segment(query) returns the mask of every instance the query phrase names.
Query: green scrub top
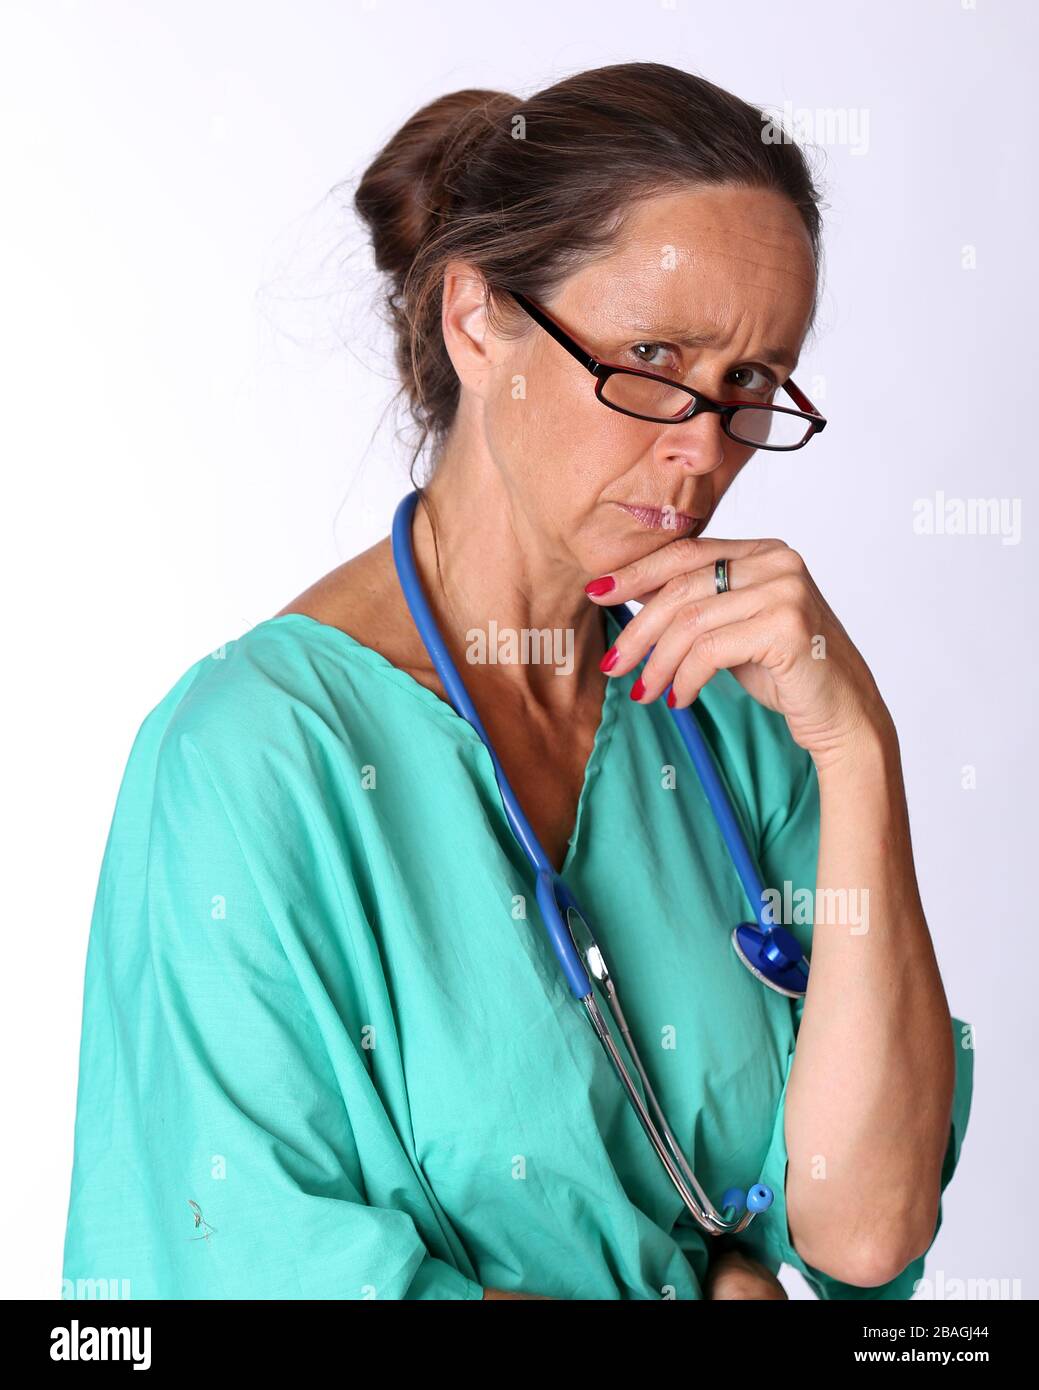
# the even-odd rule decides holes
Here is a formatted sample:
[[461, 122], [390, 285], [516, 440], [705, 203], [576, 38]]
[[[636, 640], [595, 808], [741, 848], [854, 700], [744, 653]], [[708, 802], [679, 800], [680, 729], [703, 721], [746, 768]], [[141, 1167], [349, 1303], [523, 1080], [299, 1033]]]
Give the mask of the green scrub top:
[[[509, 830], [488, 752], [472, 727], [433, 692], [347, 633], [298, 613], [268, 619], [191, 666], [143, 721], [128, 757], [102, 864], [87, 950], [73, 1167], [63, 1266], [63, 1296], [150, 1299], [481, 1299], [485, 1286], [572, 1299], [701, 1299], [711, 1238], [701, 1234], [653, 1151], [579, 1003], [571, 996], [539, 916], [530, 864]], [[609, 680], [563, 871], [597, 932], [655, 1092], [702, 1185], [717, 1205], [727, 1187], [767, 1183], [776, 1201], [737, 1241], [770, 1268], [796, 1267], [821, 1298], [907, 1299], [924, 1270], [923, 1256], [885, 1286], [859, 1290], [808, 1267], [792, 1246], [785, 1207], [784, 1103], [802, 1005], [762, 986], [736, 958], [731, 927], [753, 916], [701, 785], [663, 700], [642, 708], [628, 698], [634, 674]], [[790, 737], [784, 718], [758, 705], [724, 669], [704, 687], [696, 708], [767, 884], [801, 902], [816, 884], [820, 797], [813, 761]], [[972, 1030], [953, 1019], [958, 1074], [942, 1189], [958, 1163], [972, 1093]], [[802, 912], [786, 924], [810, 949], [811, 916]]]

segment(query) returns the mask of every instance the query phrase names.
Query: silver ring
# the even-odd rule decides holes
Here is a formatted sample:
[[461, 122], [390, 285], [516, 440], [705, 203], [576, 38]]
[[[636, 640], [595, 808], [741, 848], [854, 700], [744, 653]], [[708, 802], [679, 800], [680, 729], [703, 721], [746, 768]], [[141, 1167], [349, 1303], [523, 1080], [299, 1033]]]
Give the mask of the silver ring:
[[729, 591], [728, 559], [722, 559], [715, 562], [715, 579], [716, 593], [723, 593]]

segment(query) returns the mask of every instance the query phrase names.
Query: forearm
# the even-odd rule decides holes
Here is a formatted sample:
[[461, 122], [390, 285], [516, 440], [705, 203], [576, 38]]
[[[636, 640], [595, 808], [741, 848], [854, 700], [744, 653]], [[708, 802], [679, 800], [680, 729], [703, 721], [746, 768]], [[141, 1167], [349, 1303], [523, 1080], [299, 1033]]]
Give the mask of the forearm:
[[[941, 1167], [950, 1124], [955, 1064], [949, 1012], [917, 886], [897, 740], [893, 726], [883, 720], [879, 729], [863, 736], [854, 750], [820, 769], [820, 850], [810, 979], [787, 1096], [785, 1132], [789, 1162], [786, 1191], [789, 1226], [795, 1246], [808, 1264], [847, 1282], [866, 1287], [893, 1277], [928, 1246], [937, 1217]], [[849, 909], [832, 915], [819, 908], [830, 903]]]

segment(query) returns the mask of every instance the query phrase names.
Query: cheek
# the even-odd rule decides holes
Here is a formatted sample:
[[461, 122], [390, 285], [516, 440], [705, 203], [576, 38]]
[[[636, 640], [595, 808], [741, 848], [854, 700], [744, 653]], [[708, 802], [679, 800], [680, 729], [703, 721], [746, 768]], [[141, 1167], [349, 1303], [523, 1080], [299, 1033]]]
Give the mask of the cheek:
[[500, 386], [488, 403], [486, 422], [487, 443], [498, 466], [517, 481], [543, 486], [550, 503], [570, 496], [576, 499], [593, 497], [614, 477], [623, 472], [648, 448], [637, 423], [607, 408], [594, 395], [595, 380], [591, 375], [567, 372], [549, 375], [541, 368], [536, 376], [518, 372], [502, 377]]

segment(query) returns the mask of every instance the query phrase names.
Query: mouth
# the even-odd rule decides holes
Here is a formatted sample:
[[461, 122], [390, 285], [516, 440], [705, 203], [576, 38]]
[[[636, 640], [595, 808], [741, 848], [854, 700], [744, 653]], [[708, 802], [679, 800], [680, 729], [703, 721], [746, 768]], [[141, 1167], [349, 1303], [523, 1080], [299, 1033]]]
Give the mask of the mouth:
[[669, 531], [676, 535], [687, 535], [698, 533], [706, 524], [707, 518], [679, 512], [670, 507], [664, 509], [638, 504], [616, 503], [624, 510], [646, 528]]

